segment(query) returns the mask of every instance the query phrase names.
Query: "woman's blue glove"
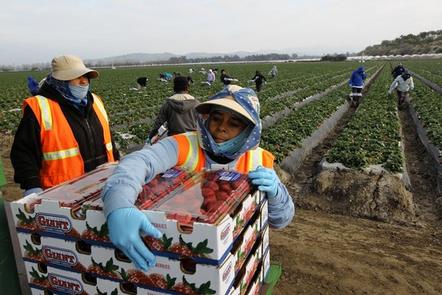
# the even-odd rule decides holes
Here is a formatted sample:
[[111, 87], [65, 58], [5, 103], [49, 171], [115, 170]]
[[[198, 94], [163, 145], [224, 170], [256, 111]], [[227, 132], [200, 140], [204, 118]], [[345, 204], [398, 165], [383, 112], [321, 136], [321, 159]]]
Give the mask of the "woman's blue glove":
[[273, 169], [265, 168], [259, 165], [254, 171], [250, 171], [248, 175], [254, 185], [258, 186], [258, 190], [266, 192], [269, 198], [275, 197], [278, 191], [278, 187], [280, 182], [279, 178]]
[[155, 256], [147, 249], [140, 236], [140, 232], [156, 238], [161, 238], [162, 234], [150, 222], [146, 216], [142, 212], [135, 208], [121, 208], [114, 211], [108, 216], [107, 221], [109, 231], [109, 235], [111, 240], [115, 246], [122, 250], [125, 255], [130, 258], [137, 268], [147, 271], [149, 268], [154, 266], [156, 262]]

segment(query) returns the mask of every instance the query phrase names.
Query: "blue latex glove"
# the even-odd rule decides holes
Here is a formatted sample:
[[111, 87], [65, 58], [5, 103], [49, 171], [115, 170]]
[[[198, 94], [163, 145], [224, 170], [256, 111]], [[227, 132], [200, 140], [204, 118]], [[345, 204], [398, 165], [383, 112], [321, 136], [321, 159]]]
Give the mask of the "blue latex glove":
[[25, 197], [33, 193], [37, 193], [37, 194], [43, 191], [42, 188], [38, 187], [34, 188], [32, 188], [24, 191], [23, 196], [24, 197]]
[[251, 180], [253, 184], [257, 186], [260, 191], [266, 192], [269, 198], [275, 197], [278, 191], [278, 187], [280, 182], [279, 178], [273, 169], [266, 168], [259, 166], [254, 171], [250, 171], [248, 175]]
[[146, 216], [142, 212], [135, 208], [121, 208], [114, 211], [108, 216], [107, 221], [109, 231], [109, 235], [111, 240], [115, 246], [122, 250], [125, 255], [130, 258], [137, 268], [147, 271], [151, 267], [155, 266], [156, 260], [155, 256], [150, 252], [143, 242], [140, 236], [140, 232], [156, 238], [161, 238], [162, 234], [150, 222]]

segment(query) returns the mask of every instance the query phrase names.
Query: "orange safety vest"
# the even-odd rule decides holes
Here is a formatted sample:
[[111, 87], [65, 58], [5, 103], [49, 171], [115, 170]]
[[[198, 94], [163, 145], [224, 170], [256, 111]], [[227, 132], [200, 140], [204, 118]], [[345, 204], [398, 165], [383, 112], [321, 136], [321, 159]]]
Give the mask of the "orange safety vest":
[[[51, 187], [84, 174], [84, 164], [78, 144], [70, 127], [68, 122], [63, 113], [59, 104], [55, 101], [40, 95], [25, 99], [22, 107], [23, 111], [27, 105], [32, 109], [40, 126], [40, 139], [43, 156], [42, 163], [42, 167], [40, 171], [40, 178], [41, 184], [44, 189]], [[102, 126], [104, 141], [109, 163], [114, 161], [110, 129], [107, 115], [102, 101], [97, 95], [93, 94], [94, 101], [93, 108]]]
[[[197, 172], [203, 170], [205, 167], [205, 157], [202, 149], [199, 145], [198, 136], [195, 131], [176, 135], [174, 137], [178, 144], [178, 161], [177, 166], [192, 172], [196, 171]], [[269, 168], [273, 168], [274, 156], [268, 151], [258, 147], [248, 151], [241, 155], [236, 162], [235, 171], [245, 174], [255, 169], [260, 165]]]

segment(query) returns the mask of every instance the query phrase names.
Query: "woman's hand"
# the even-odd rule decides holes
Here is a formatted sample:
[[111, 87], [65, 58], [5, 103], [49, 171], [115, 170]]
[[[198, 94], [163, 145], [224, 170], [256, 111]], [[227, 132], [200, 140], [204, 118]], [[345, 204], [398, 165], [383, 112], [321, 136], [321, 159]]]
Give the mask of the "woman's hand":
[[266, 192], [269, 198], [275, 197], [278, 191], [278, 187], [280, 182], [279, 178], [273, 169], [265, 168], [259, 165], [254, 171], [250, 171], [248, 175], [254, 185], [258, 186], [258, 190]]
[[114, 211], [108, 216], [107, 221], [109, 231], [109, 235], [111, 240], [115, 246], [122, 250], [124, 254], [132, 260], [136, 267], [145, 271], [154, 266], [156, 262], [155, 256], [147, 249], [140, 236], [140, 231], [155, 238], [161, 238], [162, 234], [150, 222], [144, 213], [135, 208], [121, 208]]

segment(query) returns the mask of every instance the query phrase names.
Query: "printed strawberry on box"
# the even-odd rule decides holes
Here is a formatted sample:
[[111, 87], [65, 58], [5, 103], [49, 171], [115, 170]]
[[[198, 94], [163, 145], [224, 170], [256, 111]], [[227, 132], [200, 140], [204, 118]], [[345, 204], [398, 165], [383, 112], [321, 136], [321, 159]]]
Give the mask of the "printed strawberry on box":
[[233, 286], [230, 292], [230, 295], [237, 295], [250, 294], [246, 292], [248, 288], [253, 282], [255, 275], [255, 273], [259, 272], [259, 276], [261, 276], [260, 264], [262, 264], [263, 258], [266, 252], [268, 252], [268, 238], [264, 237], [267, 235], [268, 237], [268, 225], [264, 230], [262, 234], [254, 245], [250, 254], [247, 258], [244, 264], [240, 271], [235, 278]]
[[145, 209], [150, 208], [153, 204], [161, 199], [181, 186], [187, 181], [193, 177], [195, 177], [195, 173], [190, 173], [180, 169], [176, 167], [170, 169], [165, 172], [160, 174], [155, 177], [148, 183], [144, 185], [142, 190], [137, 199], [135, 205], [140, 209]]
[[[81, 241], [72, 241], [26, 233], [18, 233], [19, 241], [23, 259], [26, 261], [39, 262], [49, 266], [97, 276], [101, 278], [132, 283], [144, 288], [178, 290], [187, 287], [198, 293], [213, 290], [224, 290], [231, 284], [229, 280], [234, 278], [239, 272], [245, 260], [253, 250], [256, 244], [268, 245], [268, 226], [260, 233], [262, 219], [259, 211], [252, 219], [254, 222], [250, 224], [237, 240], [233, 249], [221, 266], [198, 264], [191, 259], [177, 260], [158, 256], [156, 266], [147, 272], [138, 271], [122, 252], [116, 249], [90, 245]], [[261, 205], [261, 212], [265, 212], [266, 202]], [[241, 264], [237, 263], [237, 258], [241, 258]], [[221, 276], [225, 281], [219, 281]]]
[[97, 293], [96, 289], [98, 284], [99, 279], [87, 276], [82, 274], [59, 269], [52, 268], [39, 263], [29, 262], [25, 261], [25, 267], [29, 285], [31, 288], [50, 291], [55, 293], [76, 294], [95, 294]]
[[[159, 199], [148, 209], [143, 210], [149, 219], [163, 234], [163, 238], [158, 240], [146, 238], [146, 242], [155, 254], [177, 258], [184, 256], [191, 256], [204, 263], [220, 264], [231, 249], [234, 240], [244, 228], [263, 199], [263, 194], [257, 191], [250, 195], [251, 187], [246, 176], [235, 172], [220, 171], [199, 173], [188, 178], [183, 177], [184, 182], [173, 191]], [[101, 189], [104, 181], [111, 173], [113, 166], [110, 165], [94, 171], [83, 177], [37, 195], [33, 194], [11, 204], [18, 232], [38, 232], [42, 235], [74, 240], [84, 240], [94, 244], [111, 246], [105, 218], [102, 209], [103, 205], [98, 193]]]
[[[91, 246], [81, 241], [67, 241], [50, 237], [40, 236], [36, 234], [18, 233], [23, 257], [26, 262], [37, 262], [57, 268], [66, 269], [77, 272], [90, 274], [94, 277], [116, 281], [124, 281], [145, 289], [149, 288], [157, 290], [164, 288], [168, 291], [191, 290], [197, 294], [203, 294], [207, 291], [216, 290], [227, 287], [228, 283], [221, 284], [217, 280], [225, 265], [235, 265], [239, 253], [262, 253], [263, 249], [268, 248], [268, 226], [265, 227], [257, 238], [253, 235], [251, 240], [247, 238], [250, 232], [255, 233], [262, 218], [256, 218], [255, 222], [248, 227], [238, 240], [244, 241], [226, 260], [222, 266], [203, 265], [197, 264], [190, 260], [175, 260], [164, 257], [157, 257], [157, 265], [146, 273], [136, 270], [133, 265], [119, 250], [97, 246]], [[224, 278], [234, 278], [244, 271], [229, 267], [227, 271], [221, 276]], [[245, 273], [250, 274], [250, 262], [246, 262], [242, 269], [248, 269]], [[255, 241], [251, 250], [240, 250], [249, 247], [251, 241]], [[251, 261], [249, 257], [257, 254], [246, 254], [247, 261]], [[241, 275], [241, 277], [248, 277], [248, 275]], [[265, 208], [265, 202], [261, 208]], [[258, 244], [261, 250], [257, 250]]]

